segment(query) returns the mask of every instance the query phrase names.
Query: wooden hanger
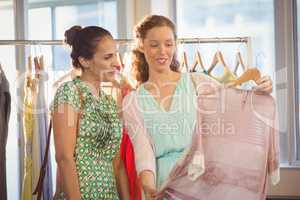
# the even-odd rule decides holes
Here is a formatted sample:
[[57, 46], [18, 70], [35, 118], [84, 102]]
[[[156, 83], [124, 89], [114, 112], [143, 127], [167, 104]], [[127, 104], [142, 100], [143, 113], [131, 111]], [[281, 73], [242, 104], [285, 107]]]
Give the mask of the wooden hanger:
[[117, 59], [120, 66], [120, 70], [121, 72], [124, 68], [124, 63], [121, 55], [118, 51], [117, 54]]
[[245, 70], [247, 71], [243, 73], [238, 79], [231, 82], [232, 84], [231, 86], [235, 87], [236, 86], [249, 81], [252, 80], [256, 82], [258, 81], [256, 80], [259, 80], [261, 76], [259, 70], [256, 68], [251, 68], [247, 70]]
[[243, 61], [242, 57], [240, 52], [239, 51], [236, 55], [236, 63], [234, 71], [234, 74], [237, 75], [237, 71], [239, 66], [241, 66], [243, 70], [243, 72], [245, 72], [247, 68]]
[[227, 65], [224, 60], [222, 53], [218, 50], [215, 54], [213, 58], [213, 62], [212, 63], [208, 70], [208, 74], [210, 75], [212, 71], [219, 62], [222, 64], [226, 71], [230, 71], [229, 67]]
[[30, 77], [32, 73], [32, 56], [28, 56], [27, 63], [27, 73]]
[[187, 58], [187, 55], [185, 51], [183, 51], [183, 53], [180, 64], [181, 68], [180, 66], [180, 71], [183, 71], [183, 69], [185, 66], [187, 73], [189, 70]]
[[204, 65], [202, 61], [202, 59], [199, 51], [197, 49], [195, 56], [195, 61], [191, 70], [191, 72], [196, 72], [196, 68], [198, 64], [204, 72], [205, 70], [205, 69]]
[[41, 67], [39, 61], [39, 57], [35, 56], [37, 57], [34, 57], [33, 61], [34, 60], [35, 74], [36, 77], [39, 78], [40, 74], [39, 74], [41, 70]]
[[40, 57], [39, 55], [39, 60], [40, 70], [44, 70], [44, 57], [42, 54]]

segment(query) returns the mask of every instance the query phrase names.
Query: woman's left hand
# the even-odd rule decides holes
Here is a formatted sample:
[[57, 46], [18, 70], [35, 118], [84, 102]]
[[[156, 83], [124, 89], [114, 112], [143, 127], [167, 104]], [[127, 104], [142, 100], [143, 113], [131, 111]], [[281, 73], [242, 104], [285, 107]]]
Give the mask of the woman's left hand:
[[256, 82], [257, 86], [253, 87], [253, 91], [254, 90], [256, 94], [271, 94], [273, 90], [273, 83], [270, 77], [271, 76], [264, 76], [262, 77], [258, 80]]

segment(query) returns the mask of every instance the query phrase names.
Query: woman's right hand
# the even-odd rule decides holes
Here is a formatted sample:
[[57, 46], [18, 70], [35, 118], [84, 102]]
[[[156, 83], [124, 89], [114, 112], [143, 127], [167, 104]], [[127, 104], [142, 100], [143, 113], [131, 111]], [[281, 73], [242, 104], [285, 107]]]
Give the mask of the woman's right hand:
[[155, 176], [153, 171], [149, 170], [144, 170], [139, 174], [140, 176], [140, 178], [143, 190], [145, 197], [146, 200], [157, 200], [156, 193], [157, 195], [157, 191], [155, 185]]
[[148, 200], [155, 200], [157, 199], [155, 195], [157, 192], [158, 191], [154, 188], [149, 186], [143, 186], [144, 193], [145, 195], [145, 199]]

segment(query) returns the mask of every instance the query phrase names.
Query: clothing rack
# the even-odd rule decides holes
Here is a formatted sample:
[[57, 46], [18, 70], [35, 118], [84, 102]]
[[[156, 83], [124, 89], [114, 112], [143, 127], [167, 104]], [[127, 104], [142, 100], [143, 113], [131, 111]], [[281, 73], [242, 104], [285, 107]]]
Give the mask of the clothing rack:
[[[248, 43], [250, 39], [249, 37], [215, 37], [213, 38], [181, 38], [177, 39], [177, 42], [181, 44], [205, 43]], [[65, 44], [63, 40], [0, 40], [0, 45], [63, 45]], [[132, 39], [116, 39], [117, 43], [121, 45], [133, 43], [135, 41]]]
[[[209, 38], [181, 38], [177, 39], [177, 43], [180, 44], [190, 44], [211, 43], [245, 43], [247, 47], [247, 51], [248, 63], [249, 66], [252, 66], [253, 62], [252, 61], [252, 48], [251, 41], [250, 37], [213, 37]], [[0, 40], [0, 46], [3, 45], [12, 45], [16, 46], [17, 45], [21, 46], [28, 45], [65, 45], [64, 41], [62, 40]], [[115, 39], [119, 46], [120, 45], [125, 45], [132, 44], [136, 41], [132, 39]]]

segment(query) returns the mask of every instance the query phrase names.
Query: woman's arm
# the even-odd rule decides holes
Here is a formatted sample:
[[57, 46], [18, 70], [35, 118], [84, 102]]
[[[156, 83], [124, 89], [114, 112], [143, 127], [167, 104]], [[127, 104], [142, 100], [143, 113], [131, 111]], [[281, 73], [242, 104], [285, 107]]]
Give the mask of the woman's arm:
[[63, 191], [67, 198], [68, 199], [77, 200], [81, 199], [78, 177], [76, 168], [76, 164], [74, 158], [74, 151], [76, 143], [77, 131], [77, 126], [78, 114], [73, 107], [68, 104], [61, 104], [56, 109], [53, 114], [53, 123], [54, 139], [56, 155], [55, 156], [60, 176], [60, 182], [62, 183]]
[[60, 182], [62, 182], [61, 178], [61, 174], [57, 165], [56, 174], [56, 187], [54, 195], [53, 200], [58, 200], [60, 196], [61, 192], [63, 192], [62, 183]]
[[144, 193], [146, 195], [146, 199], [149, 200], [156, 199], [151, 196], [156, 192], [155, 182], [156, 178], [155, 171], [156, 173], [155, 159], [154, 152], [150, 141], [147, 135], [148, 134], [146, 129], [144, 126], [143, 121], [138, 109], [136, 93], [132, 92], [124, 98], [122, 106], [123, 114], [123, 118], [124, 124], [127, 130], [133, 146], [134, 150], [135, 163], [137, 172], [141, 180]]
[[115, 171], [117, 187], [120, 199], [125, 200], [130, 200], [129, 186], [128, 179], [124, 164], [121, 158], [120, 157], [120, 152], [118, 152], [115, 157], [113, 162], [114, 164], [114, 171]]
[[157, 192], [155, 184], [155, 177], [152, 171], [148, 170], [142, 170], [139, 175], [140, 177], [143, 190], [146, 200], [154, 200], [155, 198], [155, 193]]

